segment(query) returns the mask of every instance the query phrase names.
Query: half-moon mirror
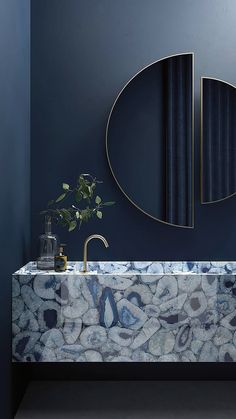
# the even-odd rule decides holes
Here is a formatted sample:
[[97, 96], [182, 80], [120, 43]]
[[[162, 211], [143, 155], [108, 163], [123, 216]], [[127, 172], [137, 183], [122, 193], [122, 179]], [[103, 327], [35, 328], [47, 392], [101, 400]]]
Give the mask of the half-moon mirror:
[[149, 216], [159, 221], [176, 226], [189, 228], [193, 227], [193, 53], [184, 53], [164, 58], [149, 65], [137, 73], [125, 86], [121, 91], [113, 104], [108, 120], [106, 134], [106, 145], [108, 161], [113, 175], [120, 189], [135, 206]]
[[213, 203], [224, 200], [236, 194], [236, 93], [236, 87], [228, 82], [214, 78], [202, 77], [201, 80], [201, 177], [202, 181], [201, 188], [201, 196], [203, 204]]

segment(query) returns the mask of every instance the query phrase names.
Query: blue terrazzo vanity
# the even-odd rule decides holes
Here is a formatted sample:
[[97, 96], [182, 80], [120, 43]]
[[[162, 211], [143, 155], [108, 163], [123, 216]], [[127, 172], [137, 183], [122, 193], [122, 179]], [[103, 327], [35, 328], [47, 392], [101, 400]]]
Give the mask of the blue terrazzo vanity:
[[236, 362], [236, 262], [89, 262], [89, 273], [81, 274], [82, 262], [69, 262], [67, 271], [63, 273], [37, 270], [36, 263], [30, 262], [14, 274], [12, 280], [12, 326], [13, 340], [12, 347], [13, 361], [18, 362]]

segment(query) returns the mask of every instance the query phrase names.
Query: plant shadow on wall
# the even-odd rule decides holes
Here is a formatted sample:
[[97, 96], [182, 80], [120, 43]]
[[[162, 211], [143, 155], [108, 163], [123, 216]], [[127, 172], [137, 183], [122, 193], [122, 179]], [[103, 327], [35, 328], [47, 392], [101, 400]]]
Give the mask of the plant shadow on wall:
[[103, 208], [114, 205], [115, 201], [108, 201], [104, 202], [102, 198], [96, 193], [97, 186], [103, 182], [89, 174], [81, 174], [77, 180], [75, 186], [72, 186], [67, 183], [62, 183], [62, 193], [54, 200], [50, 200], [48, 203], [48, 208], [39, 214], [49, 217], [58, 224], [68, 229], [69, 232], [81, 227], [82, 223], [86, 222], [95, 217], [101, 220], [103, 216]]

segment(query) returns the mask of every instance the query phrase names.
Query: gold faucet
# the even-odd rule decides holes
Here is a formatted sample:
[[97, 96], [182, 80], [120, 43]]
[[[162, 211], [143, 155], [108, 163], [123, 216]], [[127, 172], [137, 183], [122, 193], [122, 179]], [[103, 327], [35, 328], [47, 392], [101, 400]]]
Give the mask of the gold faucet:
[[84, 273], [88, 272], [87, 269], [87, 247], [89, 242], [93, 239], [100, 239], [103, 243], [106, 248], [110, 247], [107, 241], [102, 235], [94, 234], [95, 235], [91, 235], [85, 240], [84, 245], [83, 262], [83, 268], [82, 272]]

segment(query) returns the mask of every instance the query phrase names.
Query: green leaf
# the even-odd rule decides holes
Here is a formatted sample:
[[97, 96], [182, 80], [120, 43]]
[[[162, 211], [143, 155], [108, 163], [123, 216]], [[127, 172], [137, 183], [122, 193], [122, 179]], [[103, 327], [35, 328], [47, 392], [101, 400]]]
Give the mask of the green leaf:
[[76, 228], [77, 224], [77, 223], [75, 220], [70, 222], [68, 231], [70, 232], [74, 230]]
[[93, 189], [90, 185], [89, 187], [88, 185], [89, 197], [92, 198], [93, 194]]
[[83, 175], [80, 175], [78, 181], [80, 185], [85, 183], [85, 180]]
[[61, 214], [64, 219], [65, 217], [65, 220], [70, 221], [71, 219], [71, 214], [69, 210], [65, 208], [62, 208], [60, 211]]
[[111, 206], [115, 204], [115, 202], [113, 201], [107, 201], [109, 202], [104, 202], [103, 205], [106, 206]]
[[61, 201], [65, 198], [66, 194], [67, 193], [64, 193], [62, 194], [57, 198], [55, 202], [57, 203]]
[[77, 203], [81, 201], [82, 197], [79, 189], [77, 189], [75, 193], [75, 199]]
[[82, 174], [79, 176], [84, 178], [85, 177], [91, 177], [91, 175], [87, 173], [83, 174]]
[[91, 212], [89, 208], [82, 210], [81, 213], [81, 217], [80, 217], [83, 221], [87, 222], [88, 220], [91, 216]]
[[77, 212], [75, 214], [77, 219], [81, 218], [80, 217], [80, 215], [79, 211], [75, 211]]
[[90, 198], [93, 198], [94, 191], [96, 187], [96, 184], [93, 182], [92, 182], [89, 188], [90, 188]]
[[63, 182], [62, 187], [64, 190], [69, 190], [70, 186], [68, 185], [70, 184], [64, 183]]
[[81, 185], [81, 191], [84, 199], [88, 199], [90, 196], [90, 187], [88, 185], [84, 184], [85, 185]]
[[102, 212], [101, 211], [97, 211], [96, 214], [99, 219], [102, 219]]
[[96, 196], [95, 202], [98, 206], [100, 204], [102, 200], [101, 199], [99, 196]]

